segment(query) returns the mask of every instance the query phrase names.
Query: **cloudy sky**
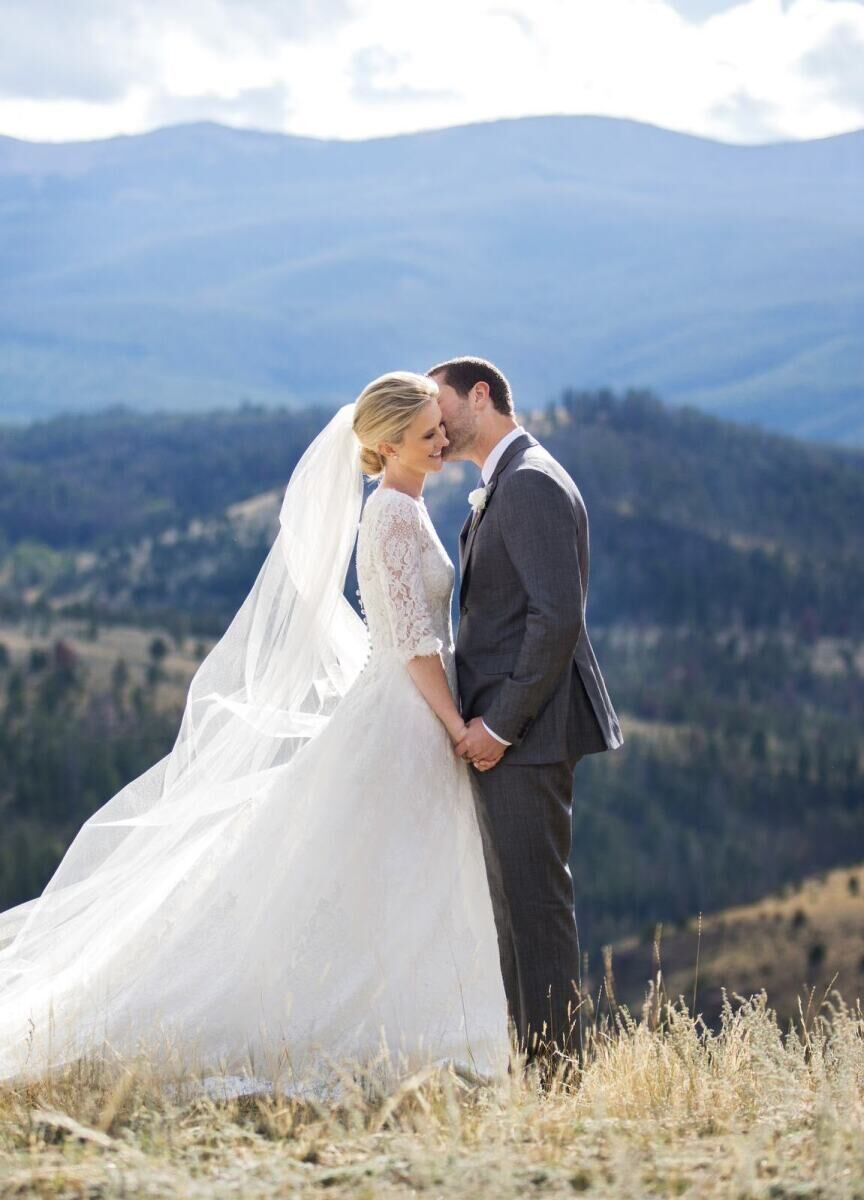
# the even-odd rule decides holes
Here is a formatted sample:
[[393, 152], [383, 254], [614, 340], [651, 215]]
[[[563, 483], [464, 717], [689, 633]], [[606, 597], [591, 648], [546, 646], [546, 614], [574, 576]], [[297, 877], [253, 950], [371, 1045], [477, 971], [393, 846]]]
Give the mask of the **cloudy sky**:
[[55, 142], [136, 132], [167, 124], [201, 119], [320, 137], [363, 138], [509, 116], [544, 113], [589, 113], [628, 117], [729, 141], [756, 142], [824, 136], [864, 126], [864, 0], [434, 0], [188, 0], [0, 0], [0, 134]]

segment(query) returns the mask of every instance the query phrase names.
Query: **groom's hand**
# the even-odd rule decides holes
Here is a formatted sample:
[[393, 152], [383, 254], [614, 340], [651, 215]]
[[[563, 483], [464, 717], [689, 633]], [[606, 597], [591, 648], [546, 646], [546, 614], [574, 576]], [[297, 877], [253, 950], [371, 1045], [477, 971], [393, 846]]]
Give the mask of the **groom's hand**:
[[480, 717], [475, 717], [467, 724], [466, 732], [455, 748], [456, 754], [472, 764], [479, 770], [486, 770], [497, 764], [508, 747], [490, 735]]

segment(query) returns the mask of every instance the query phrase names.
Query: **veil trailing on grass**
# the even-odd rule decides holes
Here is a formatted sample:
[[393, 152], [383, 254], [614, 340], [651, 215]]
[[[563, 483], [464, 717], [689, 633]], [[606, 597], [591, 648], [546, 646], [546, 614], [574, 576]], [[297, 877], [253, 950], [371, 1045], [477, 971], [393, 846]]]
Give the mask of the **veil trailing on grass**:
[[342, 594], [360, 517], [363, 489], [358, 443], [352, 429], [354, 403], [342, 407], [304, 453], [288, 482], [281, 507], [279, 532], [251, 589], [222, 638], [201, 663], [189, 687], [180, 730], [172, 751], [115, 795], [83, 825], [41, 896], [0, 914], [0, 1035], [38, 991], [61, 984], [84, 950], [97, 967], [101, 951], [137, 930], [170, 892], [190, 873], [240, 807], [252, 805], [275, 775], [321, 729], [362, 668], [368, 647], [367, 629]]

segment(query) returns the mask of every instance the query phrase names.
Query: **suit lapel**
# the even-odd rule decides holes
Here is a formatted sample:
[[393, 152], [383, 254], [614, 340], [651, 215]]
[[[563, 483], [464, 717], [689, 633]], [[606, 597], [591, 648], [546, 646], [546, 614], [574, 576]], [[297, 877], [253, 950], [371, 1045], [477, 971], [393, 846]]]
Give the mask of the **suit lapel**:
[[460, 532], [459, 541], [460, 579], [464, 569], [465, 553], [465, 547], [472, 520], [473, 512], [471, 512], [466, 519]]
[[497, 473], [491, 478], [487, 488], [487, 494], [486, 503], [481, 511], [477, 514], [476, 519], [470, 519], [469, 522], [463, 557], [466, 567], [468, 563], [476, 535], [480, 525], [489, 505], [497, 483]]
[[480, 526], [491, 501], [501, 473], [508, 464], [515, 456], [537, 442], [530, 434], [526, 433], [517, 438], [506, 448], [499, 461], [487, 486], [487, 501], [476, 521], [472, 521], [473, 512], [467, 519], [460, 534], [460, 604], [463, 597], [469, 570], [471, 552]]

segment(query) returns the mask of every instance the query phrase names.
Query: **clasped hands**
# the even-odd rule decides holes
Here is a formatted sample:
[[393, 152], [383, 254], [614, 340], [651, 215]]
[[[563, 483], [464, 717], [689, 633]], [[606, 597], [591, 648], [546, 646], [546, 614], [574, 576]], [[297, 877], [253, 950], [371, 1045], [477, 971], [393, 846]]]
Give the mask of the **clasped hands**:
[[454, 749], [456, 754], [471, 764], [477, 771], [485, 771], [495, 767], [508, 747], [489, 734], [480, 717], [475, 717], [467, 723], [454, 739]]

